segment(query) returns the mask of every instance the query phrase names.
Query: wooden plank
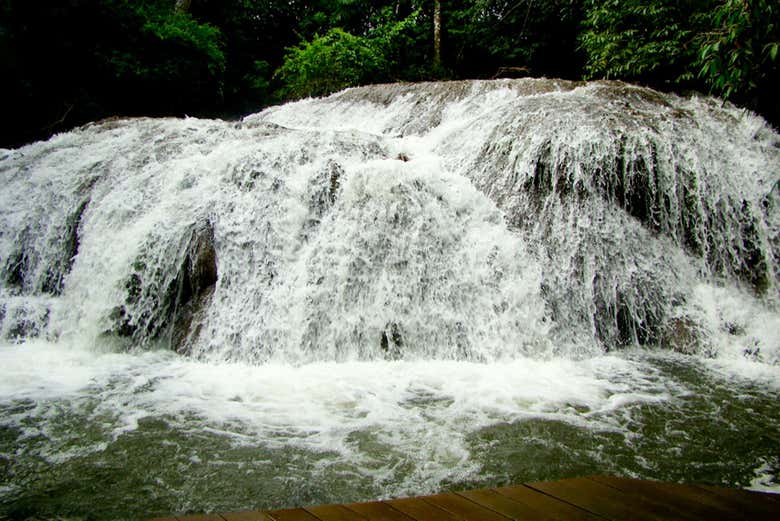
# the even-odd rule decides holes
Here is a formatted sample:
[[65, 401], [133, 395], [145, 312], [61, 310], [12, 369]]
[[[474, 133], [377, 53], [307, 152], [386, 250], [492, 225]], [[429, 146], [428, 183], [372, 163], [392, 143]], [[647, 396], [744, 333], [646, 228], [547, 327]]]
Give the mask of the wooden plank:
[[757, 501], [768, 508], [773, 508], [777, 499], [776, 495], [769, 493], [764, 493], [756, 491], [729, 487], [721, 487], [710, 485], [697, 485], [697, 487], [705, 489], [709, 492], [727, 496], [740, 498], [740, 500], [750, 502]]
[[412, 521], [410, 517], [400, 511], [385, 503], [376, 501], [378, 502], [359, 503], [355, 503], [344, 505], [349, 509], [373, 521]]
[[473, 490], [469, 491], [458, 492], [458, 494], [472, 501], [512, 519], [520, 519], [526, 521], [553, 521], [555, 518], [548, 515], [543, 511], [532, 508], [525, 504], [513, 500], [492, 490]]
[[243, 512], [238, 512], [222, 513], [221, 515], [225, 521], [271, 521], [271, 518], [267, 516], [261, 511], [245, 511]]
[[424, 496], [423, 500], [447, 511], [464, 520], [497, 521], [508, 521], [509, 518], [474, 502], [464, 497], [454, 494], [439, 494], [425, 497]]
[[752, 490], [751, 491], [747, 491], [754, 494], [760, 494], [764, 497], [778, 503], [780, 503], [780, 492], [764, 492]]
[[589, 479], [614, 487], [629, 494], [662, 502], [693, 519], [716, 519], [727, 521], [743, 519], [741, 511], [693, 486], [653, 481], [605, 476], [591, 476]]
[[177, 521], [225, 521], [219, 514], [198, 514], [196, 515], [192, 515], [176, 516]]
[[703, 485], [685, 485], [607, 476], [591, 476], [550, 482], [540, 482], [520, 486], [439, 494], [425, 497], [405, 498], [344, 505], [328, 505], [260, 512], [237, 512], [218, 514], [158, 517], [149, 521], [420, 521], [456, 521], [460, 520], [505, 521], [512, 519], [527, 521], [597, 521], [629, 519], [639, 521], [692, 521], [716, 519], [724, 521], [752, 520], [759, 521], [780, 521], [780, 497], [765, 493]]
[[270, 517], [274, 521], [317, 521], [319, 519], [302, 508], [297, 508], [295, 509], [285, 509], [269, 511], [265, 512], [266, 515]]
[[390, 500], [385, 502], [397, 510], [418, 521], [426, 521], [457, 520], [458, 518], [449, 512], [434, 505], [426, 502], [419, 498], [403, 498]]
[[776, 502], [771, 499], [764, 497], [764, 494], [747, 492], [739, 489], [724, 488], [705, 485], [698, 485], [696, 486], [709, 494], [727, 502], [732, 508], [739, 509], [743, 516], [748, 519], [759, 521], [776, 521], [780, 516], [780, 510], [778, 510]]
[[596, 515], [581, 508], [547, 495], [543, 493], [524, 486], [516, 486], [514, 487], [504, 487], [493, 489], [496, 492], [507, 497], [512, 500], [519, 502], [535, 510], [543, 511], [549, 516], [556, 520], [575, 521], [603, 521], [603, 517]]
[[687, 517], [663, 504], [628, 495], [622, 491], [585, 478], [576, 478], [550, 482], [541, 482], [528, 484], [527, 486], [585, 509], [591, 512], [616, 521], [627, 519], [633, 519], [639, 521], [657, 521], [670, 520], [687, 521]]
[[320, 506], [307, 507], [304, 509], [322, 521], [365, 521], [366, 518], [342, 505], [324, 505]]

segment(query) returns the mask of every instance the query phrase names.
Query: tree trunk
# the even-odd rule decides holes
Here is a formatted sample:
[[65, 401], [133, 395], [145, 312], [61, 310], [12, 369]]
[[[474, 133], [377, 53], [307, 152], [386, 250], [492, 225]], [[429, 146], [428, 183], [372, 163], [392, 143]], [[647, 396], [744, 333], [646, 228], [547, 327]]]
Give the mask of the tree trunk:
[[434, 0], [433, 5], [433, 66], [436, 70], [441, 67], [441, 0]]
[[178, 13], [183, 13], [188, 11], [190, 7], [191, 1], [192, 0], [176, 0], [176, 5], [175, 3], [174, 11]]

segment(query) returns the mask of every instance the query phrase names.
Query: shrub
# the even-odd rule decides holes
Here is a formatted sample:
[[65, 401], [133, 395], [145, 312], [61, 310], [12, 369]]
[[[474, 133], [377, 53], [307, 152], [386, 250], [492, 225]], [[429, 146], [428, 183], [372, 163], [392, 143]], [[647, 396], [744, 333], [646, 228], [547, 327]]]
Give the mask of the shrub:
[[275, 77], [283, 81], [282, 96], [289, 98], [299, 98], [325, 95], [349, 87], [383, 80], [387, 64], [380, 45], [370, 38], [354, 36], [338, 28], [329, 30], [324, 36], [317, 36], [309, 42], [303, 42], [297, 46], [289, 48], [283, 64], [275, 73]]

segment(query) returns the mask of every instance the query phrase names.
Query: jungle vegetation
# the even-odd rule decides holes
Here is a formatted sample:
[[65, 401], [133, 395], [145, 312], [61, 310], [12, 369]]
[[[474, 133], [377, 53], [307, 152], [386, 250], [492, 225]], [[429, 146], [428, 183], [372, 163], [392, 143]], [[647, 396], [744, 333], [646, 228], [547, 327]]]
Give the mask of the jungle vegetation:
[[0, 70], [4, 107], [0, 147], [14, 147], [93, 120], [118, 115], [237, 117], [286, 100], [326, 94], [353, 85], [384, 82], [494, 77], [499, 71], [573, 79], [622, 79], [666, 90], [708, 92], [763, 114], [776, 127], [780, 122], [780, 106], [777, 95], [780, 36], [780, 3], [770, 0], [313, 0], [1, 0], [0, 7]]

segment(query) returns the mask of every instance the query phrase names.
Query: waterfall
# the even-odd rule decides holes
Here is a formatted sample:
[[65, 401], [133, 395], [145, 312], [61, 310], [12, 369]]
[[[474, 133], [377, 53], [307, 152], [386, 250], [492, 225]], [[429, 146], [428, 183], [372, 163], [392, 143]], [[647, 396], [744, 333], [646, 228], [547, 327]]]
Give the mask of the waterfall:
[[0, 155], [0, 336], [10, 342], [38, 336], [114, 349], [165, 346], [204, 360], [295, 363], [389, 359], [490, 361], [553, 356], [582, 357], [625, 346], [657, 346], [705, 356], [744, 356], [771, 364], [780, 362], [779, 275], [780, 271], [780, 137], [758, 117], [710, 98], [684, 98], [618, 82], [583, 83], [527, 79], [368, 86], [268, 109], [237, 122], [192, 119], [123, 119], [98, 122]]

